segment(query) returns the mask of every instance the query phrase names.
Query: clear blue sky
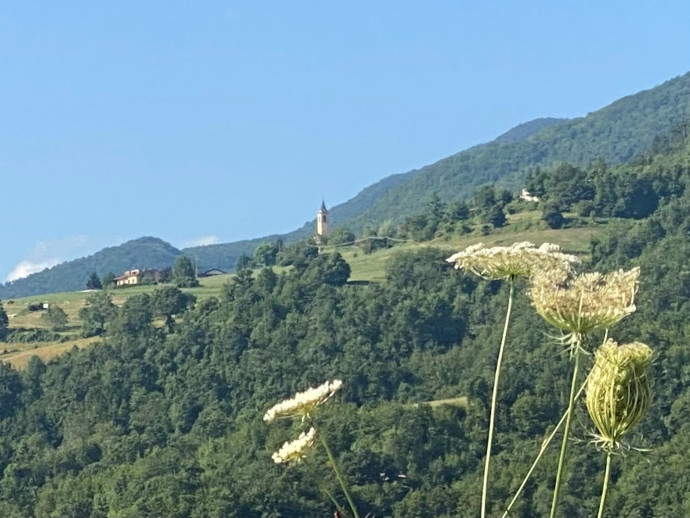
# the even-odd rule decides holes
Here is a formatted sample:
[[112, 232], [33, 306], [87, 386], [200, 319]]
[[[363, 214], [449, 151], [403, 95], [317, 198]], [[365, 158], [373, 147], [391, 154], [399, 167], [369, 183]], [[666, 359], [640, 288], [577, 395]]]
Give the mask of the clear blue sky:
[[313, 218], [323, 196], [329, 206], [346, 201], [367, 185], [390, 174], [408, 171], [492, 138], [519, 123], [542, 116], [583, 116], [625, 95], [649, 88], [690, 70], [690, 6], [685, 1], [611, 2], [342, 1], [254, 2], [207, 1], [65, 2], [0, 2], [0, 188], [2, 203], [0, 282], [23, 260], [24, 268], [78, 257], [146, 234], [160, 237], [179, 247], [201, 240], [226, 242], [289, 231]]

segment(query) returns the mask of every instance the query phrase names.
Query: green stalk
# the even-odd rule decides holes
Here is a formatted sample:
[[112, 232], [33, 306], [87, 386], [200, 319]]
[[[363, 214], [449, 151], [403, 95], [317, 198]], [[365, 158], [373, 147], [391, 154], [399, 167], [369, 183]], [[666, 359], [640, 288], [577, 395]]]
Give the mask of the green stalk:
[[603, 514], [604, 506], [607, 493], [610, 476], [611, 464], [612, 454], [610, 450], [607, 453], [606, 465], [603, 484], [601, 499], [598, 514], [598, 518], [602, 518]]
[[581, 353], [580, 349], [581, 343], [581, 337], [577, 336], [577, 342], [573, 345], [574, 349], [575, 363], [573, 371], [566, 422], [559, 459], [555, 485], [550, 516], [550, 518], [554, 518], [556, 514], [560, 489], [567, 450], [572, 415], [578, 376], [580, 359]]
[[322, 490], [324, 491], [331, 501], [335, 506], [338, 512], [342, 514], [344, 517], [345, 513], [345, 512], [341, 505], [340, 505], [329, 490], [324, 486], [322, 486]]
[[[548, 446], [570, 413], [569, 408], [561, 418], [552, 432], [542, 444], [541, 448], [537, 456], [529, 470], [501, 518], [506, 518], [513, 506], [524, 489], [528, 481]], [[576, 401], [585, 388], [587, 381], [585, 381], [581, 386], [575, 396]]]
[[347, 500], [354, 517], [355, 518], [360, 518], [343, 476], [327, 443], [323, 435], [317, 431], [317, 433], [326, 452], [338, 480]]
[[508, 304], [501, 343], [499, 350], [495, 372], [491, 405], [488, 438], [487, 443], [483, 480], [481, 508], [481, 518], [485, 518], [488, 488], [488, 483], [490, 462], [493, 438], [498, 388], [502, 361], [504, 352], [512, 306], [514, 287], [514, 282], [511, 276], [509, 280], [510, 287]]

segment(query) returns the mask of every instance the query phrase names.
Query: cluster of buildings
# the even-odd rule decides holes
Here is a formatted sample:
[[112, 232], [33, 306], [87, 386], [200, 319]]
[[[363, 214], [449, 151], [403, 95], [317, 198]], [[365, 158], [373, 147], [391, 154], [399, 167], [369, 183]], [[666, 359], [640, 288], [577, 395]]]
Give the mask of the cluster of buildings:
[[[171, 277], [171, 269], [167, 268], [163, 270], [149, 269], [133, 269], [125, 271], [122, 275], [114, 279], [116, 286], [121, 287], [125, 287], [145, 283], [149, 283], [153, 284], [161, 282], [169, 282]], [[322, 199], [322, 203], [317, 213], [316, 224], [316, 237], [323, 237], [328, 235], [329, 227], [329, 213]], [[197, 274], [197, 278], [201, 278], [225, 274], [226, 272], [216, 268], [213, 268]]]
[[[162, 270], [150, 269], [133, 269], [125, 271], [121, 276], [115, 278], [114, 281], [117, 287], [125, 287], [140, 284], [151, 284], [169, 282], [171, 279], [171, 269], [167, 268]], [[212, 268], [203, 272], [197, 273], [196, 277], [201, 278], [225, 274], [226, 272], [216, 268]]]

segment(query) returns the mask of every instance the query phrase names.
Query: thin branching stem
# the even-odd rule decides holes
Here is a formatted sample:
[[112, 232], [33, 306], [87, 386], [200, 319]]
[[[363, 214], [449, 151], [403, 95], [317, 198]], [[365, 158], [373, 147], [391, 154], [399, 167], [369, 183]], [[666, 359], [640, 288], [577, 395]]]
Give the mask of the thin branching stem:
[[[551, 433], [542, 444], [541, 448], [538, 454], [515, 494], [501, 518], [506, 518], [508, 514], [524, 489], [528, 481], [540, 460], [550, 443], [557, 433], [570, 413], [569, 408], [563, 415]], [[579, 397], [586, 387], [587, 381], [585, 381], [581, 386], [575, 396], [575, 400]]]
[[603, 484], [602, 492], [598, 514], [598, 518], [602, 518], [609, 482], [610, 476], [611, 464], [612, 456], [612, 452], [609, 450], [607, 453], [606, 465]]
[[555, 518], [562, 479], [563, 471], [567, 452], [568, 442], [574, 403], [581, 355], [581, 337], [576, 334], [576, 341], [573, 345], [574, 365], [565, 427], [559, 459], [550, 515], [550, 518]]
[[485, 518], [487, 500], [489, 471], [494, 429], [496, 408], [497, 404], [498, 388], [503, 357], [512, 307], [514, 288], [514, 281], [511, 276], [509, 280], [509, 287], [510, 285], [508, 304], [501, 343], [500, 345], [495, 372], [490, 414], [488, 438], [487, 442], [482, 491], [481, 512], [481, 518]]
[[347, 500], [354, 517], [355, 518], [359, 518], [359, 515], [344, 478], [330, 449], [322, 433], [317, 430], [317, 434], [326, 452], [337, 479]]

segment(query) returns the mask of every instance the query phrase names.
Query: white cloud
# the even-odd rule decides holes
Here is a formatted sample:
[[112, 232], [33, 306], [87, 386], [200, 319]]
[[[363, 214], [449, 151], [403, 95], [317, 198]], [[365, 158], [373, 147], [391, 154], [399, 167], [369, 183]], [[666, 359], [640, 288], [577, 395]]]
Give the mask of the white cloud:
[[70, 260], [93, 253], [103, 247], [112, 243], [113, 239], [102, 236], [95, 236], [83, 234], [78, 234], [56, 239], [37, 242], [31, 251], [25, 254], [24, 259], [17, 263], [5, 279], [7, 283], [54, 266], [66, 260]]
[[26, 277], [31, 274], [39, 272], [47, 268], [53, 267], [62, 261], [56, 257], [51, 259], [46, 259], [38, 261], [23, 260], [19, 262], [7, 276], [5, 280], [6, 282], [10, 282], [16, 280]]
[[188, 240], [182, 243], [182, 247], [185, 248], [201, 246], [206, 246], [216, 244], [218, 244], [220, 241], [218, 237], [214, 235], [206, 235], [208, 236], [203, 236]]

